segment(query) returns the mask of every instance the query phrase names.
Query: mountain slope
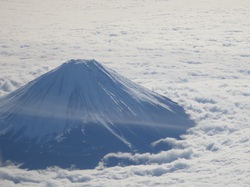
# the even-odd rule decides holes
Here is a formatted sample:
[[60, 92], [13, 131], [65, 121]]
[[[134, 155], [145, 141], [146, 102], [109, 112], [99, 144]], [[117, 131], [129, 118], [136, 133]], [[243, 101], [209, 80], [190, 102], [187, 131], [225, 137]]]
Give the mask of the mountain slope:
[[70, 60], [59, 67], [34, 80], [25, 86], [10, 94], [0, 99], [0, 135], [2, 153], [5, 160], [10, 159], [19, 162], [24, 162], [23, 167], [34, 168], [42, 168], [53, 165], [57, 165], [63, 167], [68, 167], [73, 164], [81, 168], [91, 168], [96, 166], [101, 158], [106, 154], [112, 152], [124, 151], [135, 152], [151, 152], [155, 151], [150, 145], [151, 142], [168, 136], [178, 138], [180, 134], [184, 133], [186, 129], [193, 125], [193, 123], [183, 109], [176, 103], [167, 98], [152, 92], [138, 85], [119, 75], [115, 72], [103, 66], [94, 60]]

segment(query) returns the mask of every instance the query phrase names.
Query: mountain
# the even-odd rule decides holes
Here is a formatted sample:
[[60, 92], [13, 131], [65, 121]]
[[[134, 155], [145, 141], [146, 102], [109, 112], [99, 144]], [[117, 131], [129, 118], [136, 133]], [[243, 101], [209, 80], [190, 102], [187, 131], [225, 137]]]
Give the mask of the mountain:
[[0, 145], [3, 161], [10, 160], [20, 163], [23, 163], [22, 167], [31, 169], [44, 168], [54, 165], [65, 168], [70, 167], [73, 165], [78, 168], [94, 168], [106, 153], [119, 152], [153, 152], [157, 151], [149, 143], [165, 137], [173, 137], [177, 138], [194, 124], [181, 106], [167, 98], [156, 93], [150, 91], [134, 83], [94, 60], [70, 60], [53, 70], [32, 81], [26, 85], [4, 97], [0, 98]]

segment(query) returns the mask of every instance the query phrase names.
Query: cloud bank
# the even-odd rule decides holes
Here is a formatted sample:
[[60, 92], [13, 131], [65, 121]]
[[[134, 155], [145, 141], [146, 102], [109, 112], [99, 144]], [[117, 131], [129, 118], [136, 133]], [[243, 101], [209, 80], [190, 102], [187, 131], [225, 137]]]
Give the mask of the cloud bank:
[[[249, 75], [250, 21], [249, 0], [208, 1], [184, 0], [168, 1], [108, 1], [75, 1], [0, 1], [0, 96], [5, 95], [38, 76], [66, 61], [73, 58], [97, 59], [132, 80], [150, 89], [167, 96], [181, 104], [197, 123], [195, 127], [191, 129], [179, 140], [166, 138], [153, 143], [152, 146], [167, 144], [174, 148], [169, 151], [163, 151], [156, 154], [136, 154], [116, 153], [107, 155], [96, 169], [88, 170], [49, 168], [45, 170], [29, 170], [20, 169], [14, 165], [0, 166], [0, 186], [177, 186], [249, 186], [250, 182], [250, 137], [249, 113], [250, 109], [250, 79]], [[108, 168], [110, 159], [117, 159], [118, 166]]]

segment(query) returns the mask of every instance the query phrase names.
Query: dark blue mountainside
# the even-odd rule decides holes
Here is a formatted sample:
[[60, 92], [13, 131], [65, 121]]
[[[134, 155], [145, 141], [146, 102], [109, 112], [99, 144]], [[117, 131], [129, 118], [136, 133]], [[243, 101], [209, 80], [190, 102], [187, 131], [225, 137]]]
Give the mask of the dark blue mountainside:
[[[177, 138], [194, 124], [181, 106], [167, 98], [159, 95], [144, 88], [119, 75], [111, 69], [106, 68], [94, 60], [70, 60], [57, 68], [45, 74], [10, 94], [0, 99], [0, 145], [3, 161], [9, 160], [24, 164], [20, 167], [32, 169], [45, 168], [49, 166], [56, 166], [67, 168], [73, 165], [78, 168], [94, 168], [106, 154], [114, 152], [137, 152], [142, 153], [159, 151], [149, 145], [154, 141], [167, 137], [172, 137]], [[164, 147], [168, 149], [171, 147]]]

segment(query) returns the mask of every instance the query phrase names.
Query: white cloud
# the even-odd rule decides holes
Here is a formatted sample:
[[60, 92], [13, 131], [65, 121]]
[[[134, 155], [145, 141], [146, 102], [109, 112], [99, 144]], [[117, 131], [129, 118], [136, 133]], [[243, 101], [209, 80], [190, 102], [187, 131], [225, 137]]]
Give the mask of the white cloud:
[[185, 142], [186, 141], [181, 140], [177, 140], [173, 138], [167, 138], [169, 137], [162, 139], [161, 139], [154, 142], [153, 141], [151, 145], [154, 147], [158, 146], [160, 144], [167, 144], [174, 148], [182, 148], [182, 149], [188, 146], [187, 145]]
[[134, 81], [155, 91], [161, 93], [183, 105], [198, 124], [179, 140], [165, 138], [153, 144], [166, 143], [174, 147], [175, 149], [157, 154], [112, 154], [105, 157], [118, 156], [137, 163], [138, 165], [133, 166], [88, 170], [68, 170], [57, 168], [29, 171], [10, 166], [0, 167], [0, 186], [249, 186], [250, 182], [250, 152], [249, 99], [250, 95], [249, 58], [250, 13], [248, 0], [210, 1], [184, 0], [168, 1], [124, 1], [120, 2], [112, 1], [106, 2], [73, 0], [75, 1], [29, 1], [25, 2], [11, 1], [0, 1], [0, 95], [4, 95], [63, 62], [73, 58], [80, 58], [95, 59], [106, 64]]
[[99, 168], [106, 167], [110, 167], [110, 163], [115, 164], [113, 163], [117, 163], [116, 165], [137, 165], [143, 164], [141, 165], [150, 164], [160, 164], [172, 162], [178, 159], [183, 158], [188, 159], [190, 158], [192, 154], [192, 150], [188, 149], [184, 150], [174, 149], [172, 149], [168, 151], [163, 151], [157, 154], [146, 153], [142, 154], [136, 153], [137, 154], [125, 153], [111, 153], [106, 155], [99, 164]]

